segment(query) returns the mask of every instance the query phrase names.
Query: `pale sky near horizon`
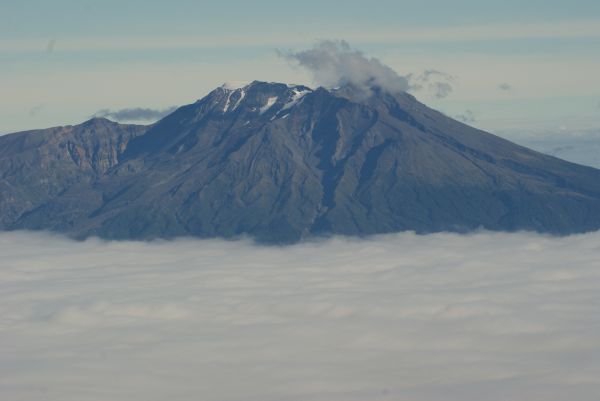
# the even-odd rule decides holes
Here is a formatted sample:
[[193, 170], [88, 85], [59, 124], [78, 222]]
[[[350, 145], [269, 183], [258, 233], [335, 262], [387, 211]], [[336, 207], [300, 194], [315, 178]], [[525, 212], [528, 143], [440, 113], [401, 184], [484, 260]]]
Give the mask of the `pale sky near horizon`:
[[425, 90], [413, 93], [423, 102], [452, 116], [467, 116], [475, 126], [492, 131], [544, 129], [596, 129], [600, 126], [600, 2], [594, 1], [445, 1], [347, 1], [307, 0], [300, 2], [253, 1], [204, 2], [194, 1], [99, 1], [0, 1], [0, 133], [80, 123], [101, 109], [145, 108], [162, 109], [195, 101], [223, 82], [235, 80], [259, 80], [314, 84], [306, 72], [292, 68], [276, 54], [276, 49], [308, 49], [321, 39], [343, 39], [369, 56], [376, 57], [402, 75], [436, 69], [452, 76], [452, 92], [440, 100]]

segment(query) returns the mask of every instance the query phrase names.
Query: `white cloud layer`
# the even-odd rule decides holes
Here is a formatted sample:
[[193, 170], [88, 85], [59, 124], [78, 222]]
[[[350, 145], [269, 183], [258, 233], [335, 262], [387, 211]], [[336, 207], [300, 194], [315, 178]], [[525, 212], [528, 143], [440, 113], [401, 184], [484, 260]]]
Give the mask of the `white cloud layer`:
[[320, 244], [310, 243], [287, 247], [262, 247], [246, 242], [184, 240], [151, 243], [86, 241], [76, 242], [45, 234], [1, 233], [0, 240], [0, 395], [7, 400], [95, 401], [178, 400], [278, 401], [283, 400], [343, 401], [360, 400], [532, 401], [593, 400], [600, 392], [600, 233], [560, 238], [523, 234], [428, 235], [398, 234], [366, 240], [334, 239]]

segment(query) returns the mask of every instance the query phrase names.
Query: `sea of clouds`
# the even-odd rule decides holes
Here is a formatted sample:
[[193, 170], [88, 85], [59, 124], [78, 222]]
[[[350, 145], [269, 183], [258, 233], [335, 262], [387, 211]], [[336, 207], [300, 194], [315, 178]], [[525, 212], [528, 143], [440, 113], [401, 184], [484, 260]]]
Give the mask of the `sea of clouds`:
[[252, 401], [310, 400], [315, 401], [389, 400], [402, 401], [598, 400], [600, 383], [600, 233], [555, 238], [526, 233], [504, 234], [483, 232], [470, 235], [440, 234], [421, 236], [407, 233], [360, 240], [340, 238], [285, 247], [264, 247], [248, 241], [180, 240], [169, 242], [106, 242], [94, 239], [79, 243], [45, 233], [0, 233], [0, 399], [16, 401], [151, 401], [155, 400]]

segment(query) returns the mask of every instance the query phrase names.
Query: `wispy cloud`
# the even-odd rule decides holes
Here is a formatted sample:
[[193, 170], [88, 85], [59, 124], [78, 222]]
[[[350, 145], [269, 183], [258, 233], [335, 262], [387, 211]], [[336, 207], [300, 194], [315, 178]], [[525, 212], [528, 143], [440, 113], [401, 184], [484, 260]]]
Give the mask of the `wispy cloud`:
[[508, 399], [537, 401], [588, 400], [600, 393], [600, 309], [599, 233], [560, 238], [532, 234], [416, 235], [410, 233], [359, 240], [337, 238], [328, 241], [281, 248], [260, 247], [246, 241], [188, 240], [155, 243], [86, 241], [74, 242], [47, 234], [0, 233], [0, 391], [6, 399], [42, 399], [52, 401], [72, 399], [125, 401], [179, 399], [266, 401], [295, 400], [404, 400], [495, 401]]
[[399, 75], [392, 69], [376, 58], [367, 56], [359, 50], [354, 49], [345, 41], [337, 41], [325, 40], [320, 42], [311, 49], [300, 51], [279, 51], [278, 54], [293, 64], [306, 69], [311, 73], [316, 83], [326, 87], [333, 87], [351, 85], [366, 93], [375, 88], [381, 89], [393, 93], [406, 91], [410, 87], [407, 78]]
[[[383, 29], [372, 28], [366, 31], [335, 29], [321, 29], [318, 37], [342, 37], [356, 44], [370, 44], [419, 43], [434, 42], [439, 43], [488, 41], [522, 39], [600, 38], [600, 19], [587, 19], [585, 20], [570, 20], [547, 22], [502, 23], [481, 25], [466, 25], [442, 27]], [[219, 47], [276, 46], [305, 45], [307, 36], [294, 33], [280, 33], [275, 35], [271, 32], [257, 32], [252, 34], [236, 33], [208, 34], [200, 36], [189, 35], [185, 36], [137, 36], [67, 37], [56, 38], [52, 41], [60, 41], [62, 52], [82, 51], [147, 50], [213, 48]], [[19, 40], [7, 39], [0, 40], [0, 52], [39, 52], [41, 44], [49, 43], [47, 39], [32, 39]]]
[[411, 73], [406, 76], [400, 75], [377, 58], [367, 56], [362, 52], [353, 48], [345, 40], [339, 41], [324, 40], [320, 42], [311, 49], [299, 51], [278, 51], [279, 55], [289, 61], [292, 65], [302, 67], [311, 73], [316, 84], [326, 87], [336, 87], [350, 85], [362, 91], [367, 95], [375, 88], [394, 93], [409, 91], [426, 91], [436, 98], [441, 99], [447, 97], [453, 90], [454, 77], [447, 73], [434, 69], [427, 69], [418, 74]]
[[419, 74], [410, 73], [407, 77], [410, 83], [410, 89], [413, 91], [417, 91], [426, 90], [436, 98], [441, 99], [447, 97], [454, 89], [453, 85], [456, 79], [450, 74], [434, 69], [427, 69]]
[[469, 109], [467, 109], [464, 113], [456, 115], [452, 117], [466, 124], [471, 124], [476, 122], [477, 121], [476, 114], [475, 112]]
[[29, 116], [32, 117], [36, 116], [44, 107], [44, 105], [42, 104], [38, 104], [30, 109], [29, 112]]
[[56, 40], [54, 39], [52, 39], [48, 41], [46, 47], [46, 51], [48, 54], [52, 54], [54, 52], [56, 44]]
[[104, 109], [100, 110], [93, 115], [96, 117], [104, 117], [120, 121], [146, 121], [157, 120], [173, 112], [178, 107], [173, 106], [168, 108], [162, 109], [138, 108], [128, 108], [117, 110]]

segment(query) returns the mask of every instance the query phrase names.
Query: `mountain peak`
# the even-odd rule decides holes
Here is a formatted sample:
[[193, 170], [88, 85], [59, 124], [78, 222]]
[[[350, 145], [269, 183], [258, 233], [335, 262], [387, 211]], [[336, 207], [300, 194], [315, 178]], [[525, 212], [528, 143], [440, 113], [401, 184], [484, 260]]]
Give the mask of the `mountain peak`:
[[[0, 228], [56, 229], [80, 236], [97, 235], [109, 238], [146, 238], [194, 235], [203, 237], [249, 235], [263, 241], [278, 242], [295, 241], [310, 235], [334, 234], [361, 235], [412, 230], [417, 232], [464, 231], [480, 228], [495, 230], [530, 230], [562, 234], [600, 229], [600, 171], [548, 157], [458, 122], [422, 104], [407, 93], [394, 94], [376, 88], [366, 92], [350, 86], [330, 89], [257, 81], [250, 84], [218, 87], [200, 101], [180, 108], [149, 127], [121, 125], [100, 117], [70, 129], [49, 132], [45, 141], [32, 141], [32, 134], [0, 137], [0, 165], [16, 167], [5, 177], [11, 196], [0, 201]], [[29, 178], [36, 191], [13, 191]], [[26, 174], [21, 171], [21, 160], [30, 160]], [[48, 170], [38, 166], [61, 166]]]
[[[226, 83], [214, 90], [211, 94], [217, 95], [212, 98], [212, 102], [217, 102], [224, 112], [238, 110], [237, 106], [231, 107], [233, 103], [239, 106], [241, 101], [247, 102], [254, 98], [262, 105], [253, 104], [254, 109], [261, 110], [271, 100], [278, 99], [271, 110], [276, 110], [278, 106], [288, 109], [290, 105], [298, 103], [293, 100], [300, 93], [304, 95], [311, 93], [346, 99], [355, 103], [377, 107], [395, 107], [399, 104], [411, 104], [417, 101], [414, 97], [404, 92], [394, 94], [377, 87], [366, 89], [349, 83], [342, 86], [332, 88], [320, 87], [313, 89], [305, 85], [262, 81], [255, 80], [249, 83], [242, 82]], [[288, 107], [283, 106], [288, 103]]]
[[255, 81], [243, 86], [241, 83], [237, 85], [225, 84], [215, 89], [206, 97], [196, 102], [206, 109], [206, 105], [214, 111], [229, 115], [235, 114], [236, 115], [248, 113], [262, 115], [275, 111], [284, 111], [292, 107], [305, 95], [313, 91], [304, 85], [297, 85], [273, 82]]

